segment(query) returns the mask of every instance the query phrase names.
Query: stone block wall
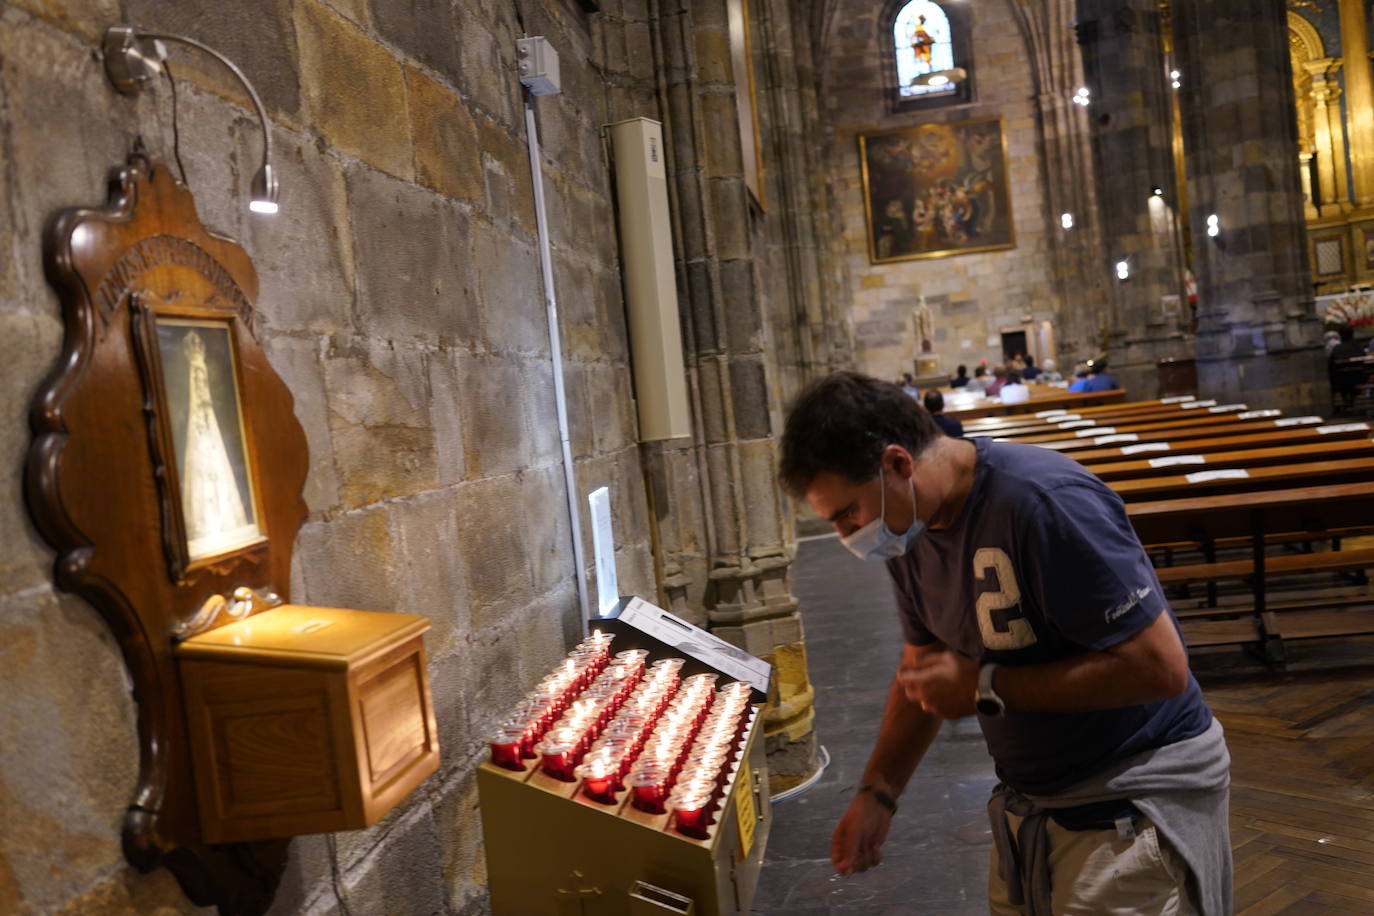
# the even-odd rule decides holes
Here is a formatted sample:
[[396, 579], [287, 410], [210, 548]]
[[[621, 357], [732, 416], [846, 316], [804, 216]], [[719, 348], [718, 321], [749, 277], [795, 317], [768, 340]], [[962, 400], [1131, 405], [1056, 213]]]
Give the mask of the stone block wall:
[[116, 644], [92, 608], [51, 588], [51, 553], [30, 526], [20, 496], [28, 401], [58, 353], [62, 333], [56, 300], [42, 277], [40, 234], [46, 218], [59, 207], [101, 203], [107, 169], [122, 162], [138, 135], [164, 162], [173, 159], [167, 86], [136, 99], [121, 98], [106, 82], [96, 51], [105, 26], [120, 21], [190, 35], [230, 55], [256, 83], [272, 121], [283, 208], [275, 218], [249, 214], [245, 206], [262, 139], [245, 97], [214, 64], [176, 49], [182, 157], [205, 224], [243, 243], [261, 276], [259, 333], [274, 366], [291, 388], [310, 444], [309, 515], [297, 542], [291, 595], [298, 602], [424, 613], [435, 625], [427, 640], [443, 756], [442, 769], [380, 824], [368, 831], [297, 839], [274, 914], [340, 913], [331, 876], [333, 855], [351, 913], [469, 913], [485, 909], [485, 877], [473, 769], [497, 715], [546, 670], [580, 632], [515, 44], [522, 32], [548, 35], [561, 52], [564, 94], [538, 101], [579, 496], [604, 483], [612, 487], [622, 591], [655, 594], [645, 493], [635, 430], [615, 235], [599, 126], [608, 120], [596, 28], [575, 3], [358, 0], [18, 0], [0, 7], [0, 375], [7, 396], [0, 428], [0, 694], [0, 913], [142, 914], [195, 912], [165, 871], [138, 876], [121, 859], [118, 829], [137, 771], [134, 711]]
[[[972, 4], [974, 102], [966, 105], [893, 114], [886, 96], [881, 34], [885, 4], [839, 2], [822, 63], [822, 95], [831, 131], [830, 174], [840, 216], [838, 239], [851, 281], [850, 312], [856, 368], [885, 379], [910, 370], [919, 351], [912, 314], [924, 294], [935, 318], [934, 354], [950, 375], [961, 362], [972, 370], [981, 361], [1002, 362], [1000, 332], [1056, 319], [1061, 304], [1054, 277], [1051, 231], [1047, 218], [1034, 98], [1036, 90], [1025, 44], [1008, 1]], [[858, 141], [858, 134], [936, 121], [953, 121], [996, 116], [1003, 118], [1016, 246], [1007, 250], [880, 264], [870, 264]]]

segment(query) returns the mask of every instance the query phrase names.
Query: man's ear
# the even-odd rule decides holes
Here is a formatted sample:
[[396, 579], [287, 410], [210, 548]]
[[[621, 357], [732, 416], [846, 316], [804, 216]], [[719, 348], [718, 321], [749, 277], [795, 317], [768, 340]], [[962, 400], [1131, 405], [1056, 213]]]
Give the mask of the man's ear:
[[881, 458], [883, 465], [904, 478], [909, 478], [913, 472], [913, 460], [911, 455], [903, 446], [891, 444], [885, 448]]

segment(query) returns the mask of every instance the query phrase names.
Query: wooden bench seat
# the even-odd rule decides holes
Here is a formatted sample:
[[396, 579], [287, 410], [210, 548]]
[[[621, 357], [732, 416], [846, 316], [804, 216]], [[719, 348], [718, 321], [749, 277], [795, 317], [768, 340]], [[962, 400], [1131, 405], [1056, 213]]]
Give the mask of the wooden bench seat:
[[[1111, 481], [1108, 486], [1126, 501], [1156, 498], [1168, 493], [1218, 493], [1243, 490], [1247, 492], [1289, 486], [1295, 483], [1315, 484], [1336, 482], [1347, 479], [1361, 479], [1374, 480], [1374, 456], [1251, 468], [1227, 468], [1199, 467], [1195, 473], [1175, 474], [1170, 476]], [[1199, 475], [1241, 472], [1243, 477], [1225, 477], [1203, 480]]]
[[1255, 617], [1250, 617], [1224, 620], [1180, 621], [1186, 644], [1191, 648], [1256, 643], [1264, 641], [1264, 635], [1260, 629], [1260, 623]]
[[[1273, 419], [1242, 420], [1236, 415], [1220, 414], [1197, 418], [1187, 417], [1177, 420], [1134, 426], [1130, 425], [1091, 427], [1094, 431], [1088, 434], [1085, 430], [1068, 430], [1050, 434], [1021, 437], [1014, 440], [1060, 451], [1082, 450], [1120, 442], [1125, 440], [1103, 441], [1109, 436], [1136, 435], [1135, 444], [1158, 441], [1174, 443], [1174, 449], [1181, 440], [1195, 439], [1260, 432], [1275, 428]], [[1293, 418], [1303, 421], [1293, 425], [1319, 425], [1327, 422], [1319, 418], [1308, 420]]]
[[[1165, 437], [1155, 440], [1070, 451], [1069, 456], [1087, 465], [1097, 466], [1102, 464], [1142, 460], [1174, 454], [1244, 450], [1313, 442], [1330, 442], [1358, 438], [1369, 439], [1374, 430], [1368, 422], [1334, 421], [1323, 425], [1313, 424], [1284, 428], [1273, 428], [1254, 432], [1183, 441], [1175, 445]], [[1140, 449], [1141, 445], [1157, 446], [1152, 449]]]
[[[1353, 550], [1281, 555], [1265, 558], [1264, 567], [1267, 575], [1347, 571], [1374, 566], [1374, 549]], [[1157, 568], [1155, 572], [1161, 584], [1166, 587], [1230, 579], [1245, 579], [1254, 573], [1254, 559], [1247, 558], [1242, 560], [1230, 560], [1212, 563], [1192, 564]]]
[[[1208, 468], [1249, 467], [1290, 464], [1314, 460], [1330, 460], [1374, 454], [1374, 440], [1363, 438], [1334, 441], [1309, 442], [1297, 445], [1218, 452], [1185, 452], [1177, 455], [1161, 454], [1149, 459], [1084, 466], [1104, 481], [1171, 476], [1184, 471], [1203, 470]], [[1180, 458], [1186, 461], [1165, 460]]]

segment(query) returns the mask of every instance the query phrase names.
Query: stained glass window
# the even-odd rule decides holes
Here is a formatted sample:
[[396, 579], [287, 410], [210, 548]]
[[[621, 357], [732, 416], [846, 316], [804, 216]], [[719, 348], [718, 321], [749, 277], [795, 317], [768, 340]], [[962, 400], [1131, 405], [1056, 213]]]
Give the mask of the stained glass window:
[[933, 0], [913, 0], [900, 9], [895, 19], [893, 30], [899, 91], [902, 98], [953, 93], [957, 87], [952, 83], [946, 82], [940, 85], [920, 85], [915, 82], [924, 74], [935, 73], [954, 68], [953, 36], [948, 16]]

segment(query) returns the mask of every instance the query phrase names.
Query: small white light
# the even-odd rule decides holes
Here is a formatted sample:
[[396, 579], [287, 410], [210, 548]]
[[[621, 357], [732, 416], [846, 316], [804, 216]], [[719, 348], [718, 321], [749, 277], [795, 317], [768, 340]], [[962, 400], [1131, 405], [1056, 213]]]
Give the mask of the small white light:
[[1162, 187], [1158, 186], [1153, 186], [1151, 192], [1153, 197], [1162, 197], [1164, 193]]
[[1218, 236], [1220, 231], [1219, 224], [1219, 216], [1216, 214], [1212, 214], [1207, 217], [1207, 235], [1214, 238]]
[[1175, 69], [1170, 71], [1170, 78], [1173, 80], [1179, 80], [1181, 75], [1179, 70]]
[[1079, 87], [1076, 91], [1072, 99], [1074, 103], [1085, 107], [1090, 104], [1090, 93], [1087, 87]]
[[1125, 281], [1129, 279], [1129, 265], [1127, 260], [1120, 260], [1115, 264], [1116, 273], [1118, 280]]
[[1074, 228], [1074, 218], [1073, 213], [1065, 212], [1061, 214], [1060, 220], [1062, 228], [1066, 230]]
[[279, 207], [278, 203], [268, 200], [252, 200], [249, 205], [250, 211], [263, 214], [275, 214], [279, 211]]
[[934, 87], [942, 86], [947, 84], [951, 81], [947, 76], [936, 74], [929, 77], [927, 85]]
[[1177, 89], [1181, 88], [1181, 82], [1177, 80], [1173, 80], [1171, 85], [1173, 89], [1177, 90]]

